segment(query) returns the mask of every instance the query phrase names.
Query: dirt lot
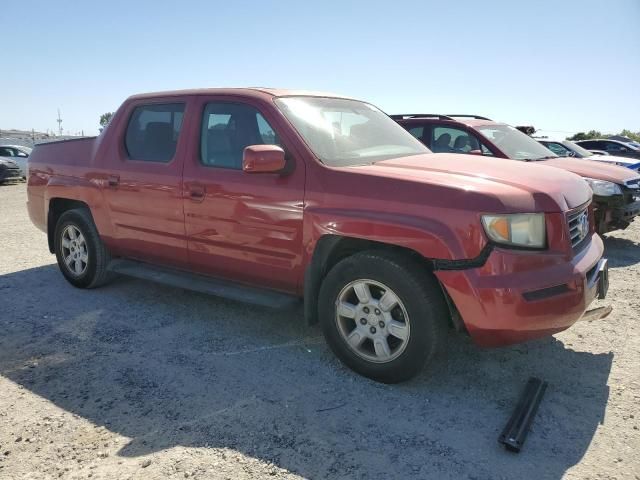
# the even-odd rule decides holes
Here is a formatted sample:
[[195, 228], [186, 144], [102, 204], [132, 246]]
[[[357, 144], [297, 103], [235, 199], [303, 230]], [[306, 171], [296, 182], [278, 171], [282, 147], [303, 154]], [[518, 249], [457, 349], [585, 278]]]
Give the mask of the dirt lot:
[[[450, 335], [447, 354], [411, 383], [388, 387], [359, 377], [339, 364], [325, 345], [317, 328], [304, 327], [301, 311], [272, 311], [125, 278], [95, 291], [78, 291], [64, 281], [46, 247], [46, 237], [27, 220], [25, 186], [0, 186], [0, 479], [45, 478], [356, 478], [555, 479], [640, 479], [640, 333], [637, 312], [640, 301], [640, 225], [605, 240], [612, 268], [609, 298], [615, 312], [603, 322], [581, 323], [553, 338], [504, 349], [482, 350], [460, 335]], [[522, 454], [516, 455], [501, 450], [496, 440], [530, 374], [545, 378], [550, 385]]]

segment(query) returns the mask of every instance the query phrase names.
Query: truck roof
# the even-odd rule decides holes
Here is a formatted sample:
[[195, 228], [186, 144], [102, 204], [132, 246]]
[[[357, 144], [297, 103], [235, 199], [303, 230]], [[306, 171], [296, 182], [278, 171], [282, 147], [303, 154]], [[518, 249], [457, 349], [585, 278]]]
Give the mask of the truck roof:
[[183, 96], [214, 95], [239, 95], [253, 97], [262, 97], [307, 96], [352, 99], [354, 98], [332, 93], [302, 90], [259, 87], [242, 87], [240, 88], [205, 88], [163, 91], [138, 94], [130, 96], [129, 99], [148, 99], [160, 97]]

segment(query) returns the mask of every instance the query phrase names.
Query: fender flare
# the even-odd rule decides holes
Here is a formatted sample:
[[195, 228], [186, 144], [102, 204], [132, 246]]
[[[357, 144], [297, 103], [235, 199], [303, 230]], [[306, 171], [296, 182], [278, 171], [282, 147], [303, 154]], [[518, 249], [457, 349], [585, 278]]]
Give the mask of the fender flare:
[[[318, 322], [318, 295], [322, 281], [335, 262], [334, 254], [343, 241], [354, 242], [361, 242], [362, 248], [391, 248], [400, 249], [421, 259], [430, 270], [458, 269], [471, 268], [483, 265], [491, 250], [491, 245], [485, 242], [473, 244], [471, 249], [462, 243], [459, 236], [444, 222], [436, 219], [426, 219], [403, 215], [394, 215], [377, 212], [336, 210], [330, 209], [308, 209], [305, 213], [304, 232], [306, 265], [303, 282], [304, 312], [306, 323], [310, 325]], [[467, 250], [471, 250], [471, 255], [465, 255]]]
[[83, 178], [55, 176], [49, 179], [46, 186], [44, 198], [45, 217], [47, 220], [47, 228], [49, 248], [53, 254], [53, 243], [52, 234], [55, 227], [53, 217], [53, 213], [50, 208], [52, 201], [59, 200], [73, 201], [84, 205], [89, 209], [97, 229], [101, 234], [106, 231], [110, 231], [111, 225], [104, 214], [104, 210], [100, 206], [102, 199], [102, 194], [98, 186], [92, 182]]

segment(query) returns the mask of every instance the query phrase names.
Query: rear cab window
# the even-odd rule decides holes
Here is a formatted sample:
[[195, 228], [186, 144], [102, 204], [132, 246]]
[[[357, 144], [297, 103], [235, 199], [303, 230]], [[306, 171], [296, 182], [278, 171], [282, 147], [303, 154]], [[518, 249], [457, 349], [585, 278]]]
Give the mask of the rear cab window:
[[142, 105], [135, 108], [130, 116], [125, 135], [125, 147], [130, 160], [169, 163], [175, 156], [177, 144], [183, 121], [185, 105], [184, 103], [166, 103]]

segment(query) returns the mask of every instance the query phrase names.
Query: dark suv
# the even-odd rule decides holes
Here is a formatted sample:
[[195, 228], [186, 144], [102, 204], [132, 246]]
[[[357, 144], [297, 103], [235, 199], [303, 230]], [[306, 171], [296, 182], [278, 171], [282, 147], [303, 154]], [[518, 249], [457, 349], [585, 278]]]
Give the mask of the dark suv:
[[470, 154], [539, 163], [563, 169], [582, 176], [589, 184], [594, 193], [595, 216], [598, 233], [605, 233], [613, 230], [626, 228], [640, 212], [640, 177], [635, 171], [622, 167], [568, 157], [560, 157], [517, 128], [477, 115], [402, 114], [390, 116], [435, 153], [451, 153]]
[[635, 147], [634, 143], [627, 143], [622, 141], [610, 139], [597, 139], [593, 140], [588, 140], [576, 141], [575, 143], [588, 150], [599, 150], [604, 151], [611, 155], [621, 156], [640, 159], [640, 148]]

